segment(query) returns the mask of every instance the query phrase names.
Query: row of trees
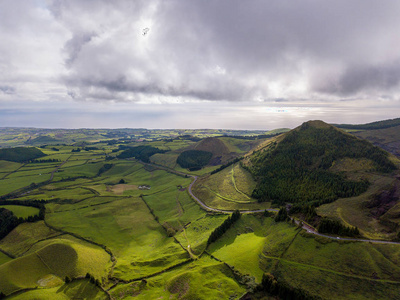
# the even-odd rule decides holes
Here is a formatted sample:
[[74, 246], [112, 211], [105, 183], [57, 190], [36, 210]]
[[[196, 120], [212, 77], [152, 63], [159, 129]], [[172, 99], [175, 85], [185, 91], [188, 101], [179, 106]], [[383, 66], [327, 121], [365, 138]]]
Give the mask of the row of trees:
[[207, 242], [207, 246], [214, 242], [224, 234], [236, 221], [240, 219], [241, 215], [239, 210], [236, 210], [232, 215], [227, 218], [222, 224], [213, 231], [209, 237]]
[[284, 283], [280, 282], [270, 273], [264, 273], [262, 279], [261, 288], [265, 291], [274, 296], [278, 296], [279, 299], [302, 300], [306, 300], [321, 299], [318, 297], [312, 296], [303, 290], [296, 288], [291, 287]]
[[30, 161], [32, 163], [47, 163], [60, 162], [60, 160], [58, 159], [41, 159], [39, 160], [35, 159]]

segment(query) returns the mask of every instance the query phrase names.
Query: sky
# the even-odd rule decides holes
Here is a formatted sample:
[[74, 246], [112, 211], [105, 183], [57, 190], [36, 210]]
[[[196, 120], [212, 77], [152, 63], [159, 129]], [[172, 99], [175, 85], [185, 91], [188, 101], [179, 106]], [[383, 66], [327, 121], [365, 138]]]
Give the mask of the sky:
[[268, 130], [284, 127], [293, 128], [308, 120], [320, 119], [330, 123], [346, 123], [357, 124], [400, 117], [400, 0], [301, 0], [209, 0], [120, 0], [1, 0], [0, 5], [0, 127], [91, 128], [189, 128], [254, 129]]

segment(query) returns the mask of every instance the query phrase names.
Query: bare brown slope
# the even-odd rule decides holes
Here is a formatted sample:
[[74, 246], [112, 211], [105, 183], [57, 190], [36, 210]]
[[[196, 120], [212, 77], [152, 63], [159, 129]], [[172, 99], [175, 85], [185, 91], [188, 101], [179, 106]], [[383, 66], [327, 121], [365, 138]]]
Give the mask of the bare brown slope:
[[365, 139], [391, 153], [399, 157], [400, 157], [400, 126], [391, 127], [391, 128], [372, 130], [368, 130], [352, 133], [361, 138]]

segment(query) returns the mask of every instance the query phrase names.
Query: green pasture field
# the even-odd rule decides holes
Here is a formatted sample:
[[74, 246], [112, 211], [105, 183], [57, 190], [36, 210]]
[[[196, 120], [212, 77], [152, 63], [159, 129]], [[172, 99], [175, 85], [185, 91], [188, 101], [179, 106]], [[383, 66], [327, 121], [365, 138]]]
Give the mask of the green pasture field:
[[0, 242], [0, 249], [17, 257], [19, 257], [23, 255], [32, 248], [33, 245], [39, 241], [53, 238], [61, 234], [61, 233], [55, 231], [46, 226], [43, 221], [39, 221], [32, 223], [23, 223], [19, 225], [15, 228], [4, 238]]
[[152, 194], [143, 196], [144, 199], [150, 207], [150, 208], [154, 210], [154, 214], [158, 217], [161, 224], [165, 222], [167, 227], [172, 227], [176, 230], [182, 229], [182, 226], [207, 214], [191, 199], [186, 190], [182, 190], [175, 186], [172, 186], [171, 188], [160, 193]]
[[196, 255], [200, 255], [206, 248], [208, 239], [213, 230], [219, 226], [227, 219], [228, 215], [218, 214], [214, 215], [208, 215], [192, 221], [191, 223], [187, 225], [185, 229], [175, 236], [186, 249], [190, 245], [191, 251]]
[[[31, 254], [21, 258], [15, 259], [1, 265], [0, 266], [0, 278], [3, 280], [0, 280], [0, 291], [6, 295], [28, 288], [34, 288], [38, 285], [38, 281], [43, 278], [44, 278], [52, 272], [41, 260], [36, 254]], [[61, 284], [62, 280], [57, 277], [51, 279], [51, 284], [57, 285]]]
[[72, 278], [84, 275], [89, 272], [98, 279], [105, 278], [110, 266], [110, 256], [100, 247], [88, 244], [83, 245], [79, 242], [66, 239], [61, 239], [57, 238], [46, 242], [47, 244], [39, 250], [15, 259], [0, 266], [0, 276], [2, 279], [0, 282], [0, 291], [7, 295], [26, 288], [34, 288], [38, 286], [47, 287], [52, 287], [61, 285], [66, 275]]
[[266, 239], [263, 232], [263, 227], [269, 227], [273, 221], [271, 218], [260, 218], [250, 215], [242, 215], [240, 219], [217, 241], [210, 245], [209, 252], [214, 256], [226, 263], [235, 267], [240, 272], [243, 274], [250, 274], [255, 277], [257, 282], [261, 283], [263, 272], [259, 266], [260, 262], [259, 258], [262, 253]]
[[81, 299], [88, 299], [105, 300], [109, 298], [106, 293], [96, 286], [94, 284], [90, 283], [88, 279], [80, 279], [61, 286], [51, 288], [39, 289], [28, 291], [21, 292], [9, 297], [8, 299], [14, 300], [38, 299], [43, 300], [58, 300]]
[[77, 187], [73, 187], [69, 188], [52, 190], [49, 190], [41, 188], [35, 190], [30, 193], [18, 198], [24, 200], [36, 200], [34, 199], [47, 200], [61, 199], [64, 200], [72, 200], [76, 201], [85, 199], [91, 197], [98, 195], [89, 189]]
[[116, 266], [114, 270], [114, 276], [125, 279], [130, 279], [152, 274], [183, 261], [190, 257], [172, 238], [168, 238], [164, 229], [156, 222], [141, 198], [128, 197], [130, 198], [117, 199], [111, 202], [101, 205], [85, 207], [75, 210], [47, 214], [46, 219], [51, 225], [66, 231], [75, 233], [87, 239], [103, 244], [112, 250], [117, 259]]
[[[317, 237], [303, 233], [299, 234], [295, 227], [282, 223], [274, 224], [273, 221], [269, 235], [267, 231], [265, 245], [260, 260], [260, 265], [263, 271], [271, 273], [280, 280], [286, 282], [291, 286], [301, 288], [313, 295], [317, 295], [325, 299], [368, 299], [381, 299], [381, 295], [386, 295], [387, 299], [396, 299], [392, 296], [400, 291], [399, 285], [400, 281], [399, 272], [400, 245], [386, 245], [356, 242], [346, 242]], [[376, 290], [369, 288], [375, 285], [380, 287]], [[397, 283], [397, 289], [392, 290]], [[362, 287], [367, 287], [363, 291]]]
[[244, 294], [246, 290], [234, 280], [232, 272], [229, 268], [222, 263], [213, 260], [207, 256], [203, 256], [200, 260], [197, 260], [170, 271], [148, 279], [146, 284], [140, 282], [136, 282], [129, 284], [122, 284], [118, 286], [110, 291], [113, 297], [121, 299], [127, 297], [134, 297], [134, 299], [202, 299], [206, 300], [211, 299], [237, 299]]
[[165, 153], [157, 153], [151, 156], [150, 158], [151, 162], [155, 164], [160, 165], [167, 167], [171, 169], [175, 169], [177, 167], [177, 163], [176, 161], [179, 155], [179, 153], [172, 152], [169, 152]]
[[12, 258], [11, 258], [5, 254], [1, 252], [0, 253], [0, 265], [1, 265], [12, 260]]
[[42, 174], [41, 176], [37, 175], [38, 176], [29, 176], [12, 178], [8, 178], [0, 180], [0, 196], [3, 195], [7, 194], [22, 188], [28, 186], [33, 183], [39, 184], [38, 183], [44, 182], [50, 179], [50, 174]]
[[16, 172], [13, 173], [8, 176], [7, 179], [23, 177], [38, 176], [43, 176], [49, 174], [53, 171], [54, 171], [55, 167], [51, 166], [51, 167], [46, 166], [45, 168], [43, 165], [43, 168], [25, 168], [27, 167], [22, 168]]
[[96, 176], [99, 170], [104, 164], [104, 162], [98, 162], [96, 163], [89, 163], [82, 165], [67, 167], [62, 166], [55, 174], [54, 176], [54, 180], [57, 181], [69, 178], [77, 177], [82, 176], [92, 177]]
[[4, 208], [8, 210], [13, 212], [13, 213], [16, 217], [27, 218], [27, 217], [36, 215], [39, 213], [39, 209], [34, 207], [25, 206], [13, 205], [0, 205], [0, 208]]
[[4, 173], [5, 173], [4, 175], [14, 171], [21, 167], [23, 165], [20, 163], [12, 162], [1, 160], [0, 161], [0, 176]]

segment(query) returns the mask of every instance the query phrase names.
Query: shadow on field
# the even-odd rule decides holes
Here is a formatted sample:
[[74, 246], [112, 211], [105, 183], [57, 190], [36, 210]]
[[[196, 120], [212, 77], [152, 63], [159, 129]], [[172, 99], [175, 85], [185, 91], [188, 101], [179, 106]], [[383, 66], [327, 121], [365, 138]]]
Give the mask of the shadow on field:
[[88, 279], [79, 279], [67, 284], [65, 284], [58, 289], [56, 293], [62, 293], [73, 299], [77, 298], [78, 299], [95, 299], [98, 293], [99, 293], [99, 289], [93, 284], [90, 283]]

